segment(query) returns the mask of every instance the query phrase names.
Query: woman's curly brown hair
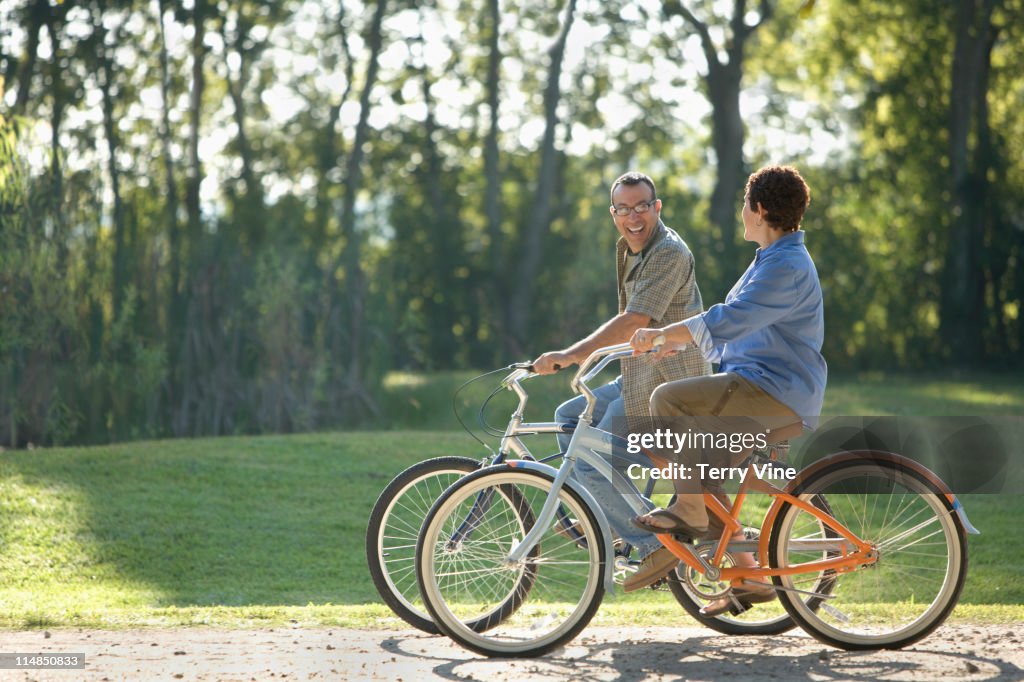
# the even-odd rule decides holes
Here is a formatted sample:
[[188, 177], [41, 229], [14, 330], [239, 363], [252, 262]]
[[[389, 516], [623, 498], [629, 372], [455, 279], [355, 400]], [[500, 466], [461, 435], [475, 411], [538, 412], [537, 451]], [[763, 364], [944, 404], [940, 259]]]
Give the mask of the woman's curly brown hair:
[[810, 201], [810, 189], [796, 168], [785, 166], [767, 166], [750, 175], [746, 185], [746, 197], [751, 211], [756, 211], [758, 202], [767, 211], [765, 218], [771, 227], [789, 232], [799, 229], [804, 212]]

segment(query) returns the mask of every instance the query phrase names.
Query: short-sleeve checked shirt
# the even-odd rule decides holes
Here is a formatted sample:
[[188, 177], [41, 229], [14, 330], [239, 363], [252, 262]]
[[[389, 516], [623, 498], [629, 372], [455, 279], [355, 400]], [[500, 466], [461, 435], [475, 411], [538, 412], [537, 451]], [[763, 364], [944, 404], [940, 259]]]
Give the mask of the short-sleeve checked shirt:
[[[628, 249], [625, 239], [619, 238], [616, 247], [616, 255], [619, 313], [634, 312], [650, 316], [650, 327], [663, 327], [683, 320], [703, 312], [702, 298], [696, 281], [693, 255], [681, 237], [659, 220], [655, 233], [630, 271], [626, 272]], [[622, 360], [624, 410], [631, 427], [640, 428], [636, 418], [648, 418], [650, 395], [661, 383], [710, 374], [711, 367], [697, 347], [692, 344], [676, 355], [665, 358], [659, 362], [648, 363], [643, 357]]]

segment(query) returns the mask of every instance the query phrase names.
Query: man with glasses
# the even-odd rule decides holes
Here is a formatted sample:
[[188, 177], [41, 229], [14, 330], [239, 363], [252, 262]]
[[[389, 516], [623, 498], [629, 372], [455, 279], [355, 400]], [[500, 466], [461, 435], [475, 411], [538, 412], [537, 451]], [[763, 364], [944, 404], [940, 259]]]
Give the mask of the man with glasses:
[[[616, 179], [611, 188], [611, 217], [621, 237], [616, 244], [616, 255], [619, 313], [590, 334], [566, 349], [544, 353], [533, 362], [536, 373], [547, 374], [583, 361], [597, 349], [629, 341], [636, 329], [665, 326], [704, 312], [695, 274], [694, 259], [685, 242], [661, 221], [662, 202], [657, 197], [654, 182], [645, 173], [629, 172]], [[696, 347], [691, 346], [657, 363], [649, 363], [638, 357], [621, 361], [622, 375], [594, 392], [597, 398], [593, 422], [599, 428], [624, 436], [628, 427], [641, 429], [649, 417], [650, 396], [657, 387], [666, 382], [710, 374], [710, 366]], [[636, 548], [639, 556], [656, 561], [667, 561], [662, 553], [654, 554], [661, 546], [654, 534], [640, 530], [630, 523], [634, 513], [613, 485], [588, 465], [579, 461], [573, 473], [601, 505], [612, 527], [621, 538]], [[585, 406], [585, 397], [581, 395], [562, 404], [555, 412], [555, 422], [575, 424]], [[567, 450], [571, 434], [558, 434], [561, 451]], [[660, 568], [643, 566], [644, 573]]]

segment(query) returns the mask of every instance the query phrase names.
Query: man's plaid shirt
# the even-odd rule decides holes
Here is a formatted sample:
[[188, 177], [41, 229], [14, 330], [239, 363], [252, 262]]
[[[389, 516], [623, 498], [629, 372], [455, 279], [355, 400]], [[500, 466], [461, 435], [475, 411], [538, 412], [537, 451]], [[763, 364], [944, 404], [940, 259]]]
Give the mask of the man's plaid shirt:
[[[668, 228], [659, 220], [654, 234], [642, 253], [639, 261], [628, 274], [625, 270], [628, 247], [623, 237], [616, 244], [616, 257], [619, 311], [640, 313], [651, 317], [650, 327], [664, 327], [703, 312], [701, 295], [696, 282], [693, 256], [686, 244], [675, 231]], [[642, 428], [637, 418], [649, 417], [649, 399], [655, 388], [665, 382], [710, 374], [712, 368], [694, 344], [684, 350], [659, 362], [648, 362], [643, 356], [622, 360], [624, 410], [632, 428]]]

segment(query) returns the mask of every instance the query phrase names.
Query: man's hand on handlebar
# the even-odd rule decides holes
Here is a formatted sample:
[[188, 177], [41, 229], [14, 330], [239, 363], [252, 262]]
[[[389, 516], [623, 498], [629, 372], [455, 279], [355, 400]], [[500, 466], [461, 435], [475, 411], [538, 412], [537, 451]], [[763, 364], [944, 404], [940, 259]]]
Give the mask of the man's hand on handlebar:
[[533, 361], [533, 369], [534, 373], [542, 375], [552, 374], [564, 368], [576, 363], [576, 360], [568, 354], [560, 351], [553, 351], [543, 354]]

